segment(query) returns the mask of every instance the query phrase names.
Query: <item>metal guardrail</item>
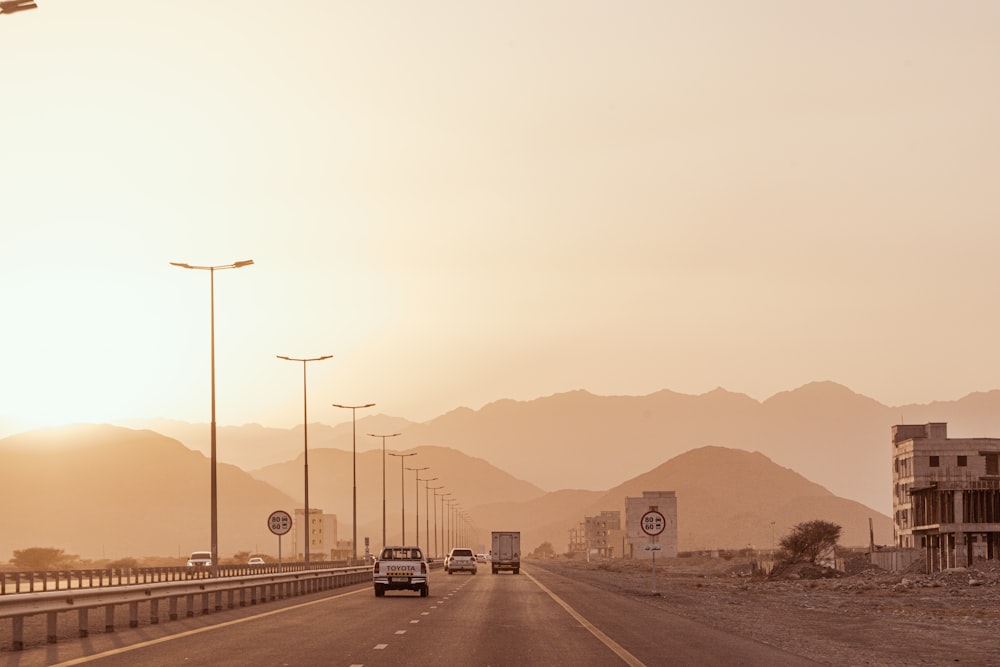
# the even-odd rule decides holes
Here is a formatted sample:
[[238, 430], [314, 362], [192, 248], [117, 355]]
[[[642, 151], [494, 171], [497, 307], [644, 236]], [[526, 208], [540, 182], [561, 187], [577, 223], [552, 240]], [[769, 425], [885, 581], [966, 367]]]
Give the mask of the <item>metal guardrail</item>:
[[149, 583], [12, 594], [0, 597], [0, 619], [10, 619], [12, 624], [12, 651], [24, 650], [24, 618], [39, 615], [46, 615], [46, 639], [48, 643], [57, 643], [57, 618], [59, 613], [77, 612], [79, 620], [79, 636], [84, 639], [89, 633], [89, 611], [103, 607], [105, 611], [105, 632], [114, 632], [115, 606], [129, 605], [129, 627], [138, 627], [140, 604], [148, 609], [150, 625], [161, 621], [160, 602], [166, 602], [168, 620], [178, 619], [181, 600], [185, 601], [185, 615], [192, 618], [199, 610], [202, 614], [292, 597], [364, 582], [371, 581], [372, 571], [370, 565], [340, 568], [299, 570], [294, 572], [270, 573], [223, 577], [206, 577], [181, 581]]
[[[209, 568], [180, 566], [162, 566], [160, 567], [98, 568], [71, 570], [25, 572], [0, 571], [0, 596], [12, 594], [141, 584], [211, 578]], [[253, 574], [306, 571], [305, 562], [271, 563], [256, 566], [244, 565], [218, 565], [219, 577], [245, 576]], [[329, 569], [333, 567], [346, 567], [350, 565], [345, 561], [312, 562], [309, 569]]]

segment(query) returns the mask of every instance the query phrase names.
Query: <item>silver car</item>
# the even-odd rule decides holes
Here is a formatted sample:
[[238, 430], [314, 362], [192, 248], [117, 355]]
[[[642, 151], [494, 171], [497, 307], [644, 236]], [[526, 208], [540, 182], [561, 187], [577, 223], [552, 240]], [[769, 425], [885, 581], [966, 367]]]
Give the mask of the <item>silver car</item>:
[[474, 551], [470, 548], [461, 548], [457, 547], [451, 549], [446, 560], [445, 569], [448, 574], [465, 571], [475, 575], [477, 571], [477, 560]]

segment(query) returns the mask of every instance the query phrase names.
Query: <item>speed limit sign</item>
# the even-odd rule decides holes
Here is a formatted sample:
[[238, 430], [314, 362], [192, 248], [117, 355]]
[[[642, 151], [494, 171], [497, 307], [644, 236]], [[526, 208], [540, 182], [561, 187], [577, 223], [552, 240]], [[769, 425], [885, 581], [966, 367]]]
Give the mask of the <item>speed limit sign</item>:
[[268, 529], [274, 534], [280, 536], [289, 532], [292, 525], [292, 520], [290, 515], [284, 511], [279, 510], [271, 513], [268, 519]]
[[658, 535], [664, 531], [665, 527], [665, 518], [659, 511], [649, 511], [641, 516], [641, 528], [645, 534], [652, 536]]

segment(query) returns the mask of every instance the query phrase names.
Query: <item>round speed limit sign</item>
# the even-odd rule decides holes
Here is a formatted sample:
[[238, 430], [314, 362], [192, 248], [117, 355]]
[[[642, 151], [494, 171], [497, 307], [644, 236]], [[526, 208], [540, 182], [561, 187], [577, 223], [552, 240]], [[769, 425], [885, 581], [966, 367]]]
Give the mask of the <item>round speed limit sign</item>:
[[665, 518], [659, 511], [649, 511], [641, 516], [641, 528], [645, 534], [652, 536], [658, 535], [664, 531], [665, 527]]
[[284, 535], [290, 531], [292, 524], [291, 516], [285, 511], [278, 510], [271, 513], [268, 519], [268, 527], [271, 532], [276, 535]]

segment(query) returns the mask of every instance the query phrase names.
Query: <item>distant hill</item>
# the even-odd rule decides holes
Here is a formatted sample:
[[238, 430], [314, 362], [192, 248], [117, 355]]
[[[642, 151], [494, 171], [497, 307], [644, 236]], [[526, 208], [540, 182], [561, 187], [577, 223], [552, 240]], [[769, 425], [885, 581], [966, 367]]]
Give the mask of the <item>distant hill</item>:
[[[87, 558], [109, 558], [176, 555], [181, 565], [190, 551], [210, 548], [210, 460], [176, 441], [156, 433], [105, 425], [82, 425], [34, 431], [0, 440], [0, 507], [4, 507], [0, 537], [0, 562], [10, 559], [13, 550], [31, 547], [56, 547]], [[281, 492], [232, 465], [218, 465], [219, 555], [226, 556], [241, 551], [277, 552], [276, 538], [266, 528], [266, 517], [275, 509], [293, 509], [296, 502]]]
[[869, 519], [872, 519], [876, 544], [892, 544], [892, 525], [889, 517], [859, 503], [839, 497], [791, 470], [777, 465], [761, 453], [718, 447], [702, 447], [682, 454], [604, 493], [585, 491], [563, 491], [525, 502], [496, 504], [477, 508], [473, 513], [477, 523], [503, 529], [520, 529], [525, 543], [530, 546], [549, 541], [561, 552], [568, 543], [569, 531], [580, 524], [585, 516], [597, 515], [602, 511], [619, 511], [624, 521], [625, 497], [640, 497], [644, 491], [675, 491], [678, 499], [678, 544], [681, 551], [747, 547], [770, 548], [797, 523], [817, 519], [832, 521], [843, 527], [841, 544], [847, 546], [865, 546], [869, 544]]

